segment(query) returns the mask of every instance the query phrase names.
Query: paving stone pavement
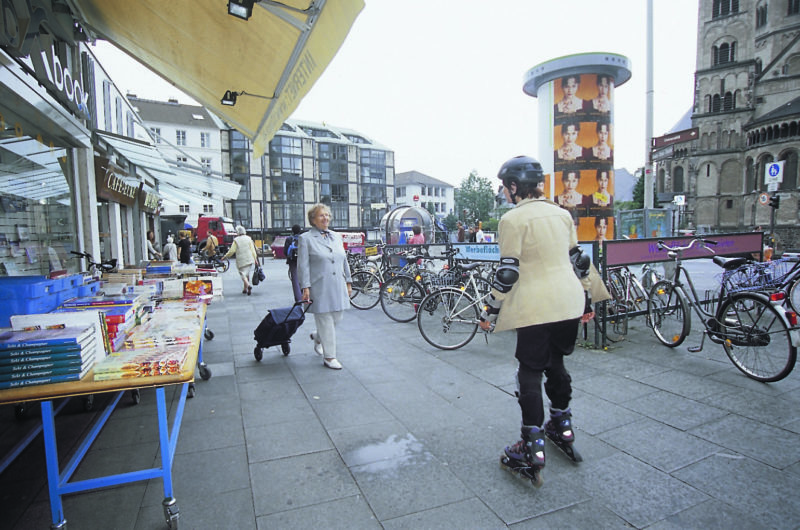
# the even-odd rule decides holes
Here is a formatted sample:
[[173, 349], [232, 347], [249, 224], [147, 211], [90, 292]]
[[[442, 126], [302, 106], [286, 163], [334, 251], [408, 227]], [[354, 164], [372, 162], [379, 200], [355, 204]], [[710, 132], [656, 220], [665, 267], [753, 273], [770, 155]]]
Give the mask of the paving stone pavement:
[[[537, 491], [499, 469], [501, 448], [518, 438], [519, 412], [513, 393], [515, 385], [514, 333], [478, 337], [458, 351], [440, 351], [424, 342], [415, 323], [399, 324], [387, 318], [379, 306], [369, 311], [348, 310], [339, 329], [340, 372], [324, 368], [309, 338], [315, 322], [310, 315], [294, 336], [289, 356], [276, 347], [265, 349], [260, 363], [254, 357], [253, 330], [269, 309], [289, 305], [291, 288], [283, 261], [266, 259], [267, 280], [248, 296], [241, 294], [238, 274], [232, 269], [223, 276], [226, 297], [209, 305], [208, 326], [216, 336], [204, 343], [203, 354], [213, 377], [196, 381], [197, 396], [187, 401], [172, 475], [182, 528], [203, 529], [332, 528], [363, 529], [564, 528], [798, 528], [800, 517], [800, 370], [779, 383], [761, 384], [740, 374], [717, 345], [707, 344], [703, 351], [691, 354], [687, 348], [700, 342], [696, 330], [681, 348], [662, 348], [641, 318], [632, 322], [626, 339], [597, 350], [582, 344], [566, 362], [574, 383], [573, 412], [582, 463], [575, 465], [548, 442], [544, 486]], [[159, 460], [153, 390], [144, 390], [138, 406], [124, 398], [77, 471], [77, 479], [149, 467]], [[165, 529], [162, 482], [152, 480], [65, 497], [64, 507], [69, 529]], [[0, 475], [0, 529], [48, 529], [50, 522], [41, 436]], [[100, 395], [91, 413], [73, 399], [57, 418], [61, 459], [70, 454], [108, 397]], [[0, 453], [5, 453], [37, 421], [36, 414], [19, 422], [11, 406], [0, 407]], [[178, 397], [172, 389], [168, 393], [173, 413]]]

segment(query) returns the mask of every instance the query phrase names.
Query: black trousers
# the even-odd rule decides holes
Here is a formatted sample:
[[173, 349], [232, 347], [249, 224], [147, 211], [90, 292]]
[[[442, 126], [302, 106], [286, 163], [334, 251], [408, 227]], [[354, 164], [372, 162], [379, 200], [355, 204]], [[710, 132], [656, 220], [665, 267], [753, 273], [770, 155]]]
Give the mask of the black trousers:
[[568, 408], [571, 398], [571, 377], [564, 366], [563, 357], [573, 352], [578, 332], [580, 319], [569, 320], [517, 328], [517, 342], [515, 356], [519, 362], [518, 374], [519, 394], [518, 402], [521, 408], [523, 425], [542, 427], [544, 422], [542, 387], [542, 374], [546, 376], [544, 390], [553, 408], [564, 410]]

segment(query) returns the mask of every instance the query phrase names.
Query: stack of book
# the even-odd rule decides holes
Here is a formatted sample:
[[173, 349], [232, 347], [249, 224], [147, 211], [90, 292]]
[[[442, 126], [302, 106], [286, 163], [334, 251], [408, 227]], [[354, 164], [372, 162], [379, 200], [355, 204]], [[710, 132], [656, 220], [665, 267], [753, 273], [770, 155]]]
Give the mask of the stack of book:
[[82, 379], [95, 363], [97, 348], [94, 323], [88, 326], [47, 328], [43, 329], [7, 331], [0, 333], [0, 389], [6, 389], [69, 381], [76, 381]]
[[111, 355], [95, 365], [94, 380], [98, 381], [105, 380], [111, 380], [180, 374], [189, 351], [187, 345], [183, 344], [155, 347], [151, 343], [142, 348], [119, 351]]
[[130, 294], [126, 295], [102, 295], [73, 298], [64, 302], [59, 311], [75, 311], [92, 309], [104, 312], [110, 351], [117, 351], [123, 344], [128, 334], [138, 324], [149, 318], [149, 314], [145, 309], [147, 297], [139, 294]]

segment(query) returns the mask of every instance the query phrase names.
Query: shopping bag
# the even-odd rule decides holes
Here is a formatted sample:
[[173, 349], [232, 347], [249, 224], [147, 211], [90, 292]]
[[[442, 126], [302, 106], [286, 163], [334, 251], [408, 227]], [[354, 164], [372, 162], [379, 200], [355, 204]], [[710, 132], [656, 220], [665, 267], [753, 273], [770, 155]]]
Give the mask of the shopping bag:
[[252, 282], [251, 282], [253, 286], [257, 285], [265, 279], [265, 275], [260, 265], [256, 264], [253, 273], [252, 278]]

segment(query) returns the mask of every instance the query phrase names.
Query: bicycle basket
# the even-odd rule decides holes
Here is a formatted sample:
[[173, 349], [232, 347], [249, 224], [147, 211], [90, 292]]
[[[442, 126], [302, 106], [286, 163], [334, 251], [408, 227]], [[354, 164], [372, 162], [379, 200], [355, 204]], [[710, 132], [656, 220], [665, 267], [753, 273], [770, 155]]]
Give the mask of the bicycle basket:
[[789, 273], [793, 271], [793, 263], [789, 260], [780, 259], [761, 263], [748, 263], [734, 270], [726, 271], [722, 276], [722, 281], [729, 292], [768, 290], [780, 286]]

